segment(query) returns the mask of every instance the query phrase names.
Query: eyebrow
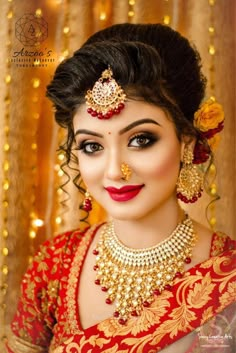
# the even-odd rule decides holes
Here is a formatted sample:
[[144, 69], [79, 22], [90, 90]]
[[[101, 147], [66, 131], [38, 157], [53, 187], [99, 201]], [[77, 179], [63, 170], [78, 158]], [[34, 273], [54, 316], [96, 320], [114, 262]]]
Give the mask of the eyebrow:
[[103, 135], [86, 129], [79, 129], [75, 132], [75, 136], [77, 136], [79, 134], [85, 134], [94, 136], [99, 137], [101, 137], [102, 139]]
[[161, 126], [158, 122], [152, 119], [148, 118], [144, 119], [142, 119], [135, 121], [124, 128], [120, 130], [119, 134], [121, 135], [126, 132], [132, 129], [137, 126], [144, 124], [154, 124], [160, 126]]
[[[141, 119], [133, 122], [119, 131], [119, 135], [121, 135], [129, 131], [135, 127], [144, 124], [154, 124], [160, 126], [161, 126], [159, 123], [154, 120], [149, 118], [144, 118], [146, 119]], [[90, 130], [84, 129], [79, 129], [75, 132], [75, 136], [76, 136], [80, 134], [85, 134], [94, 136], [102, 138], [103, 136], [103, 135]]]

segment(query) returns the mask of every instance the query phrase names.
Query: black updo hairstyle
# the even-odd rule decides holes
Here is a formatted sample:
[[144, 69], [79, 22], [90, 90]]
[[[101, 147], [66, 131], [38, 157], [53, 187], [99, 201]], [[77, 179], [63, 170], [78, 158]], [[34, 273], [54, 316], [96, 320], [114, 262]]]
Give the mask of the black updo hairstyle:
[[170, 27], [160, 24], [129, 24], [125, 23], [111, 26], [92, 35], [74, 55], [60, 64], [56, 70], [52, 81], [47, 88], [47, 96], [52, 100], [55, 110], [55, 117], [58, 124], [67, 129], [67, 140], [61, 148], [65, 153], [68, 165], [73, 155], [72, 150], [74, 141], [73, 116], [81, 104], [85, 103], [85, 95], [88, 89], [91, 89], [102, 73], [110, 65], [115, 79], [130, 99], [144, 100], [157, 105], [166, 111], [175, 124], [177, 134], [179, 138], [183, 135], [198, 136], [193, 124], [194, 114], [199, 107], [205, 92], [206, 80], [201, 71], [200, 57], [196, 49], [190, 44], [188, 40]]

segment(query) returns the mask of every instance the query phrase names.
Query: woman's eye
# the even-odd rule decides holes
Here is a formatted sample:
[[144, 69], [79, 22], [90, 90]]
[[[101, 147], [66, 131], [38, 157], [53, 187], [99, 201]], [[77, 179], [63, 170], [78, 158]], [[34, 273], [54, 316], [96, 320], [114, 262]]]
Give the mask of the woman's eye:
[[135, 147], [144, 148], [152, 145], [157, 139], [152, 135], [148, 135], [140, 134], [142, 135], [138, 135], [132, 138], [131, 139], [129, 143], [129, 147]]
[[83, 142], [79, 145], [78, 150], [82, 150], [84, 153], [91, 154], [95, 153], [103, 149], [103, 148], [99, 143], [93, 142]]

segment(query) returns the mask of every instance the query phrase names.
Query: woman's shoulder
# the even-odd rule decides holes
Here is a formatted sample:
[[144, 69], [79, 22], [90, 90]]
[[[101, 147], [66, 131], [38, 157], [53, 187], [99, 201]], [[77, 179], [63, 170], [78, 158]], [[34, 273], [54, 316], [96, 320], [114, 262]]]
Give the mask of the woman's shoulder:
[[55, 273], [59, 271], [60, 265], [69, 259], [72, 259], [81, 242], [87, 239], [88, 244], [93, 237], [96, 232], [98, 225], [90, 226], [84, 228], [80, 228], [63, 232], [45, 241], [40, 245], [38, 250], [33, 258], [33, 260], [30, 265], [27, 272], [41, 272], [41, 270], [48, 272]]
[[236, 248], [236, 240], [232, 239], [230, 236], [225, 233], [220, 231], [215, 231], [217, 232], [213, 232], [212, 238], [211, 249], [211, 254], [212, 256], [216, 256], [220, 254], [231, 250], [235, 250]]
[[72, 255], [76, 250], [80, 244], [82, 240], [87, 239], [89, 242], [93, 237], [99, 225], [96, 224], [91, 226], [81, 227], [71, 230], [62, 232], [50, 238], [45, 241], [40, 245], [38, 253], [40, 257], [44, 255], [49, 256], [58, 256], [63, 253]]
[[235, 241], [231, 239], [228, 235], [222, 232], [218, 231], [214, 231], [203, 225], [199, 223], [194, 221], [194, 228], [197, 235], [197, 241], [195, 247], [195, 252], [196, 262], [202, 262], [210, 257], [217, 256], [231, 249], [235, 248]]

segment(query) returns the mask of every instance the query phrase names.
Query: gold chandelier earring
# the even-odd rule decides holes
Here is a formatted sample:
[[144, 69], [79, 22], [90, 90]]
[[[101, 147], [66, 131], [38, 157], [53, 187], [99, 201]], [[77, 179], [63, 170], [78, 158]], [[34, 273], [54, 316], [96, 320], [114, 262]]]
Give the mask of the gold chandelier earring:
[[186, 203], [193, 203], [197, 201], [201, 197], [203, 189], [203, 173], [199, 170], [197, 166], [193, 164], [193, 153], [189, 146], [186, 146], [184, 150], [183, 159], [183, 164], [181, 169], [179, 175], [177, 182], [177, 198]]
[[122, 179], [126, 181], [128, 181], [130, 178], [132, 174], [132, 170], [129, 166], [128, 164], [124, 163], [121, 164]]

